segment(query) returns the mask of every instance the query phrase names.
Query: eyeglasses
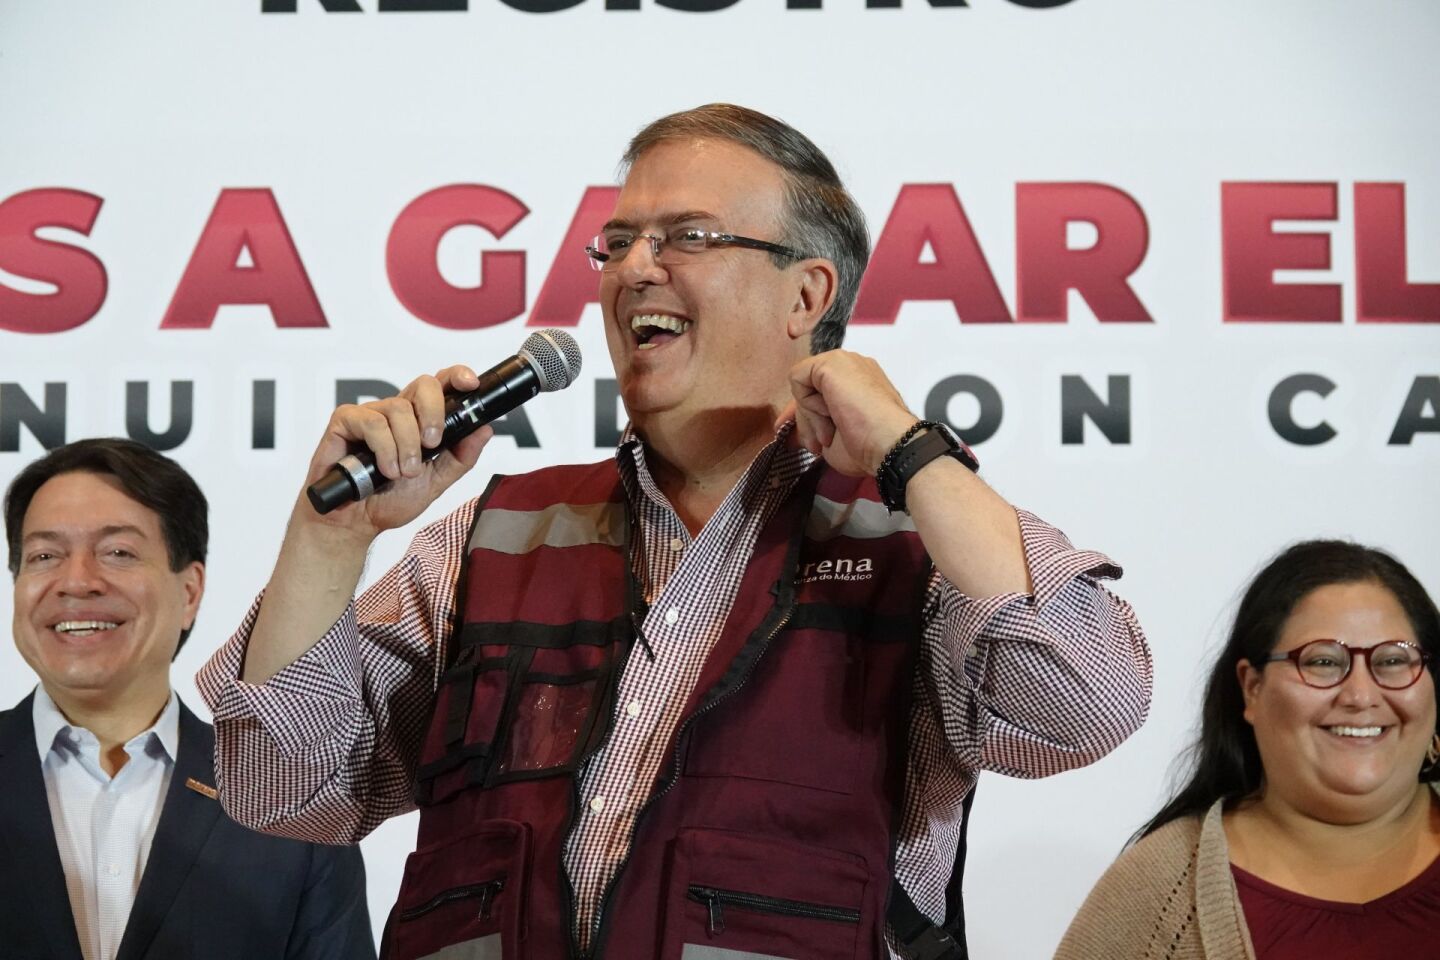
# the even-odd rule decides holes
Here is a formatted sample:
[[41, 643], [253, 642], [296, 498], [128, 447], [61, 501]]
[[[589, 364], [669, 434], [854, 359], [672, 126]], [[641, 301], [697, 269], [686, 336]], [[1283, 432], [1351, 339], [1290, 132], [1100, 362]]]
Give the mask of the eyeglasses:
[[1293, 661], [1301, 678], [1307, 685], [1318, 688], [1332, 688], [1343, 682], [1349, 674], [1355, 658], [1366, 658], [1368, 668], [1377, 685], [1386, 689], [1396, 690], [1408, 688], [1419, 679], [1429, 659], [1429, 655], [1415, 645], [1404, 641], [1386, 641], [1370, 647], [1353, 647], [1332, 639], [1318, 639], [1285, 654], [1275, 654], [1260, 660], [1260, 664], [1288, 660]]
[[806, 259], [807, 255], [789, 247], [774, 243], [726, 233], [707, 231], [692, 227], [675, 227], [665, 232], [663, 236], [617, 231], [597, 235], [585, 249], [593, 269], [598, 271], [616, 269], [638, 240], [649, 240], [653, 257], [660, 265], [671, 266], [686, 262], [714, 247], [737, 246], [764, 251], [798, 260]]

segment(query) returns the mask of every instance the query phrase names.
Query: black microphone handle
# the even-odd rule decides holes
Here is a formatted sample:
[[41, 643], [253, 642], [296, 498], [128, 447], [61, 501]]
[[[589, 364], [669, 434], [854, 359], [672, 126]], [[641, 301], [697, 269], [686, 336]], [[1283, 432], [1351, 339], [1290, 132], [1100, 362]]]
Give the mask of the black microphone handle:
[[[461, 394], [447, 394], [443, 432], [440, 444], [421, 453], [427, 463], [482, 426], [513, 410], [540, 392], [540, 382], [535, 370], [517, 355], [479, 375], [480, 384], [476, 389]], [[325, 514], [347, 503], [361, 500], [390, 483], [377, 468], [373, 452], [362, 445], [343, 458], [323, 477], [307, 488], [307, 496], [317, 513]]]

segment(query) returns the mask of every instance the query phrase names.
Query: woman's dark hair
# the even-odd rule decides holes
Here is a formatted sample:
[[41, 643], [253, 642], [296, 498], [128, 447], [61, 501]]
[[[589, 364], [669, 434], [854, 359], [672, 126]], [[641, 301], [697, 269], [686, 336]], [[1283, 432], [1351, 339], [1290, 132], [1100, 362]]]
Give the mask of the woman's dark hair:
[[[165, 541], [171, 570], [178, 572], [193, 562], [205, 563], [208, 544], [208, 503], [194, 480], [178, 463], [140, 443], [120, 438], [96, 438], [77, 441], [57, 448], [25, 467], [8, 487], [3, 508], [8, 546], [8, 564], [12, 577], [19, 574], [23, 520], [35, 493], [48, 481], [65, 473], [80, 472], [113, 477], [127, 496], [156, 513]], [[181, 635], [177, 651], [191, 632], [185, 629]]]
[[[1345, 541], [1315, 540], [1293, 544], [1269, 562], [1249, 585], [1241, 601], [1229, 637], [1213, 667], [1206, 685], [1198, 740], [1187, 751], [1188, 778], [1174, 796], [1136, 835], [1141, 837], [1176, 819], [1202, 815], [1218, 800], [1235, 801], [1254, 794], [1262, 785], [1263, 769], [1253, 730], [1243, 716], [1244, 701], [1235, 666], [1242, 660], [1259, 661], [1273, 651], [1283, 626], [1299, 602], [1316, 589], [1333, 584], [1373, 582], [1392, 592], [1404, 610], [1422, 649], [1428, 654], [1432, 683], [1440, 656], [1440, 611], [1410, 571], [1388, 553]], [[1440, 764], [1421, 768], [1420, 780], [1440, 779]]]

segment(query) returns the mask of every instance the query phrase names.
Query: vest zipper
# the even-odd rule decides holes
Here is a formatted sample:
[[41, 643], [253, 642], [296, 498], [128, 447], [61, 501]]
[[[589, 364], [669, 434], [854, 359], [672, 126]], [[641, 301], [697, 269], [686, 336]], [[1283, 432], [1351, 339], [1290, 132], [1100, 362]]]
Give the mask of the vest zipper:
[[[589, 954], [579, 953], [578, 941], [575, 935], [576, 901], [574, 886], [565, 863], [564, 844], [562, 839], [558, 868], [565, 897], [564, 912], [566, 927], [567, 954], [574, 960], [589, 960]], [[564, 835], [567, 839], [573, 829], [576, 813], [580, 805], [579, 766], [570, 778], [571, 794]]]
[[779, 915], [851, 923], [859, 923], [861, 913], [856, 910], [729, 890], [691, 885], [687, 891], [688, 897], [705, 905], [708, 911], [707, 931], [713, 936], [724, 932], [723, 904], [743, 909]]
[[[582, 956], [581, 960], [596, 960], [601, 954], [607, 930], [608, 908], [610, 897], [633, 852], [634, 836], [644, 814], [674, 786], [679, 770], [673, 769], [660, 791], [651, 795], [636, 814], [632, 829], [632, 840], [626, 855], [608, 882], [602, 897], [599, 910], [600, 924], [590, 951]], [[766, 637], [749, 670], [732, 688], [697, 710], [683, 721], [674, 735], [674, 744], [678, 747], [684, 734], [693, 722], [744, 687], [771, 642], [788, 623], [793, 613], [794, 598]], [[672, 756], [672, 765], [678, 759]]]
[[484, 883], [463, 885], [444, 890], [421, 905], [399, 912], [396, 917], [402, 921], [415, 919], [451, 902], [473, 897], [478, 898], [477, 918], [483, 920], [490, 918], [494, 896], [503, 890], [505, 878], [501, 877]]

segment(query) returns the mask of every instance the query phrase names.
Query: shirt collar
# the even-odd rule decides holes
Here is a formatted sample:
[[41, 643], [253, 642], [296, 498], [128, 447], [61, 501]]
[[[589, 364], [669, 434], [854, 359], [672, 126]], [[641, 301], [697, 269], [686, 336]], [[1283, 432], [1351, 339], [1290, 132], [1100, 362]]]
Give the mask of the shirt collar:
[[[789, 443], [795, 428], [795, 421], [791, 418], [780, 425], [773, 440], [758, 452], [740, 479], [743, 484], [748, 477], [750, 483], [757, 485], [763, 480], [772, 480], [779, 484], [788, 484], [809, 468], [817, 458], [813, 453], [797, 444]], [[659, 501], [664, 500], [650, 473], [646, 459], [644, 441], [634, 429], [633, 423], [628, 422], [621, 434], [615, 455], [618, 467], [628, 495], [633, 504], [643, 495]]]
[[[43, 764], [46, 757], [57, 746], [57, 740], [63, 736], [68, 742], [74, 730], [83, 729], [71, 724], [42, 686], [37, 684], [33, 704], [33, 723], [38, 754]], [[152, 735], [166, 755], [173, 762], [178, 756], [179, 716], [178, 699], [172, 689], [163, 709], [153, 725], [133, 738], [130, 743], [139, 740], [143, 748]]]

